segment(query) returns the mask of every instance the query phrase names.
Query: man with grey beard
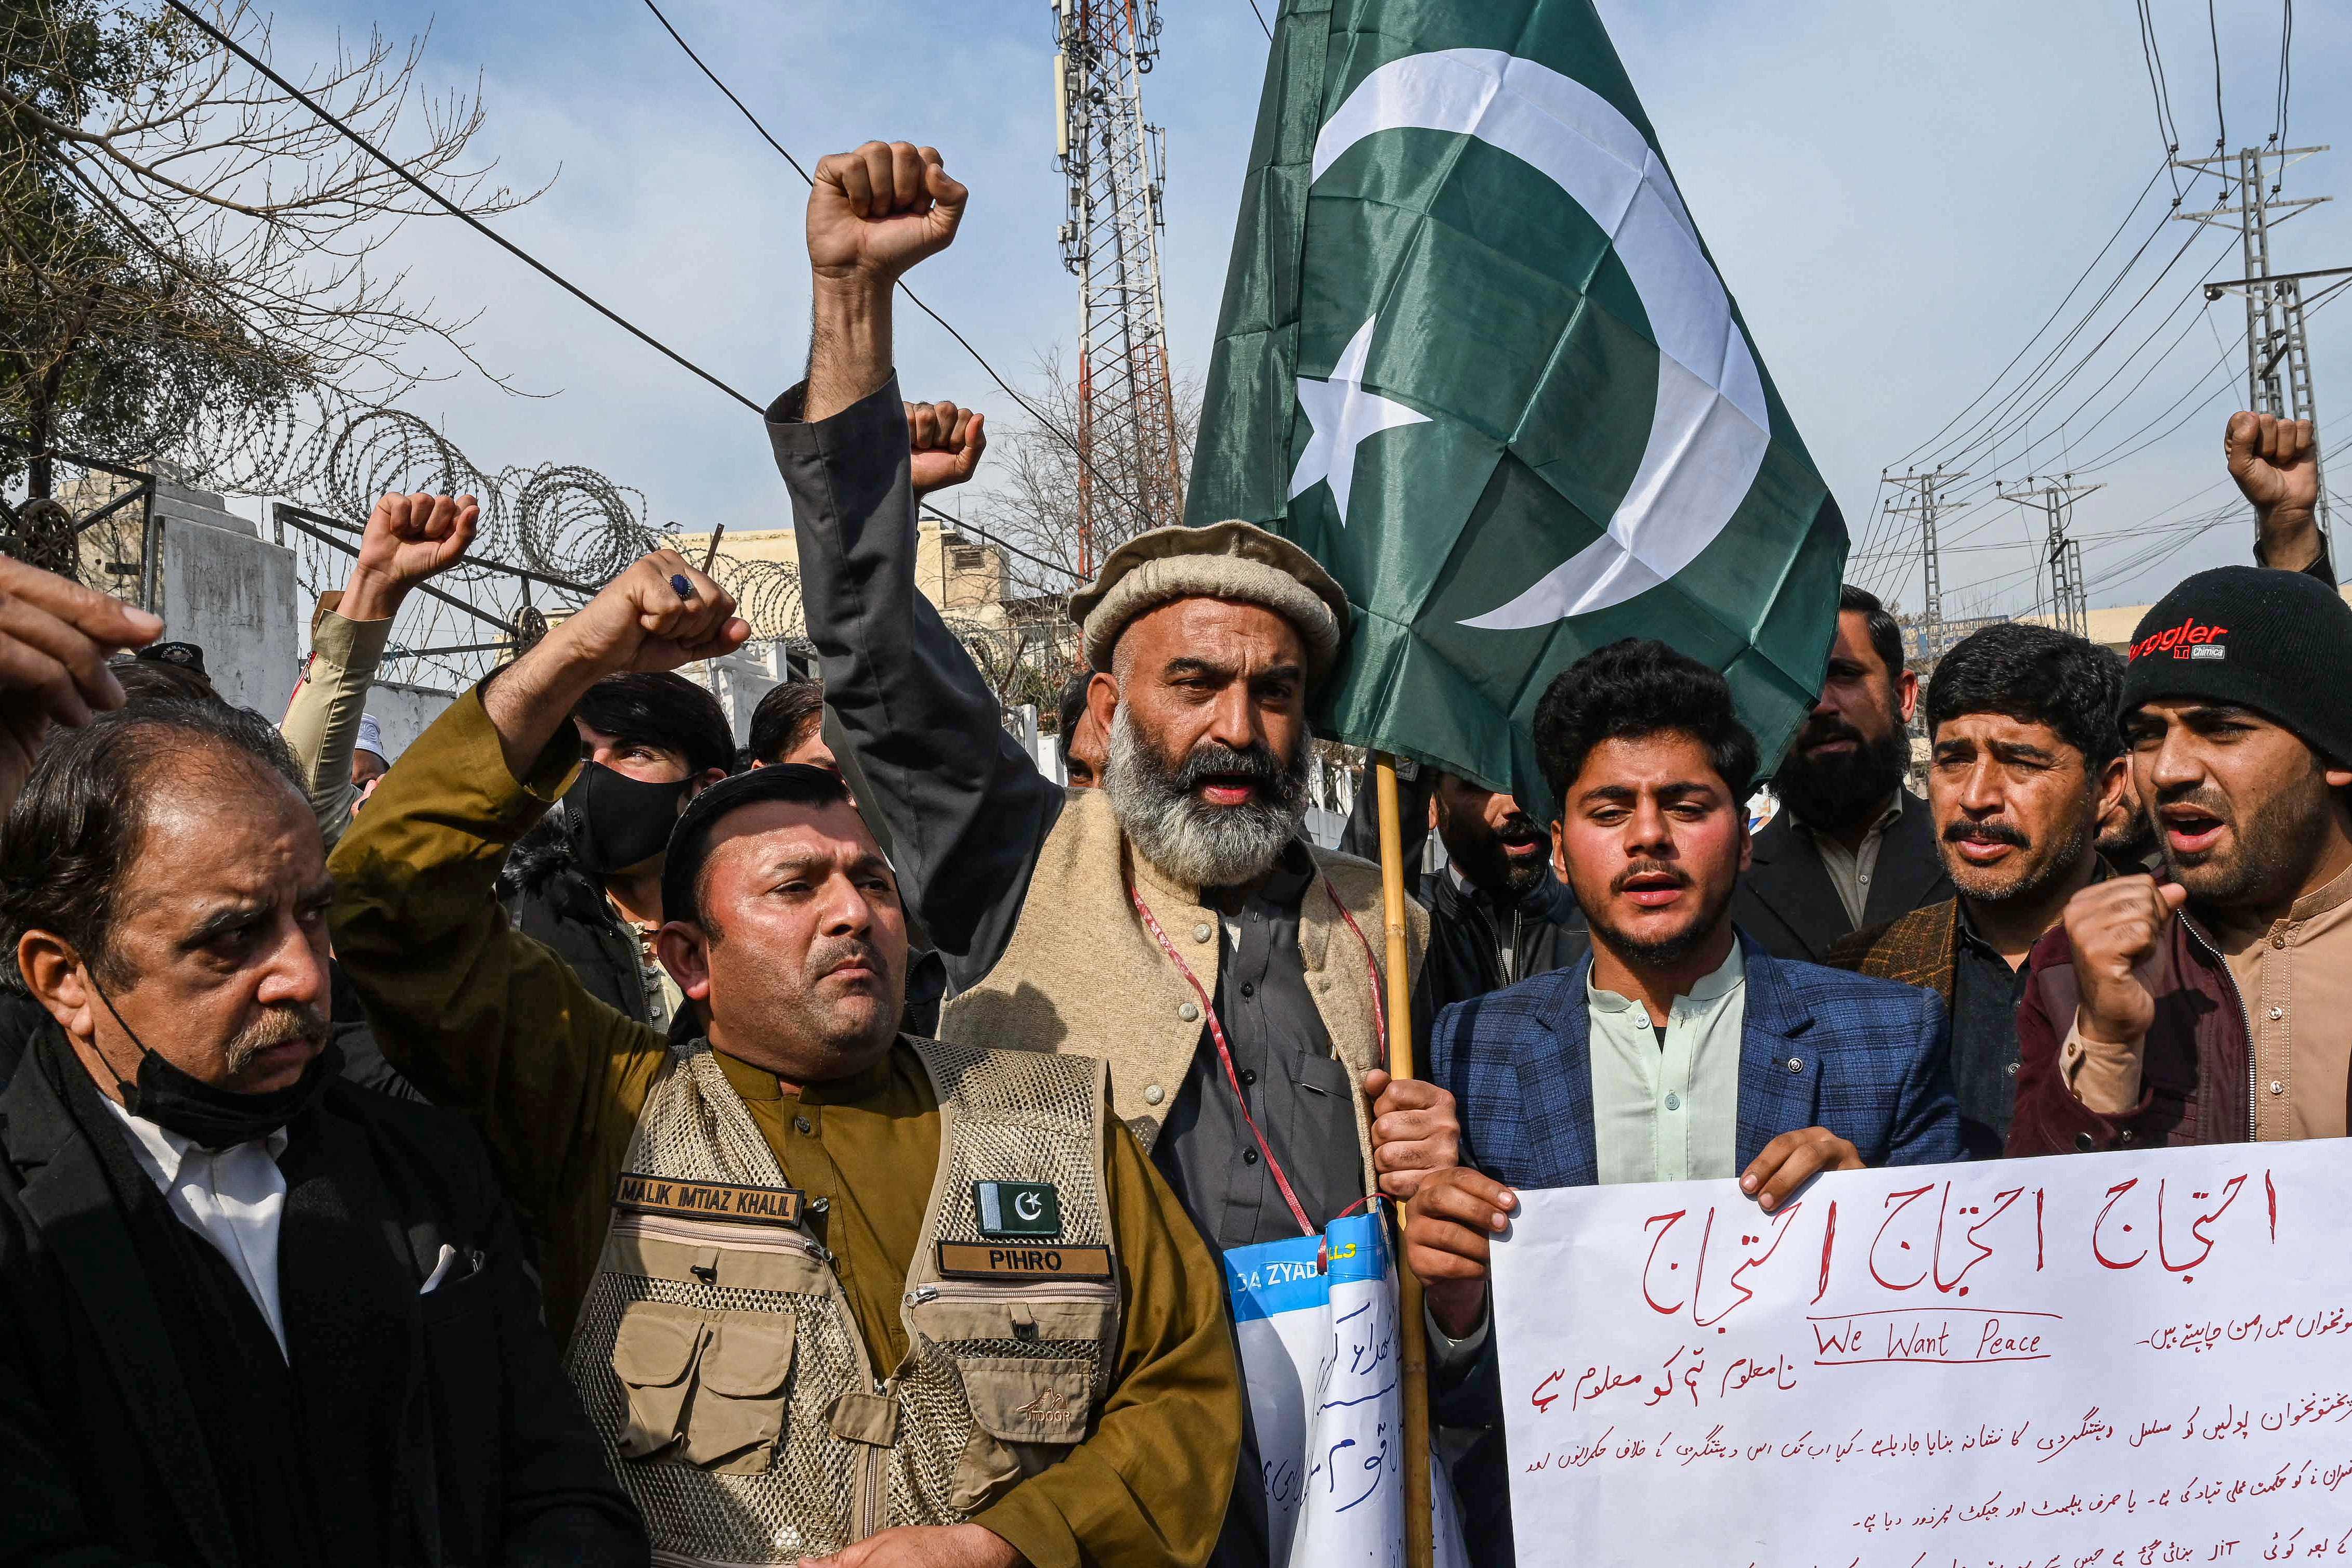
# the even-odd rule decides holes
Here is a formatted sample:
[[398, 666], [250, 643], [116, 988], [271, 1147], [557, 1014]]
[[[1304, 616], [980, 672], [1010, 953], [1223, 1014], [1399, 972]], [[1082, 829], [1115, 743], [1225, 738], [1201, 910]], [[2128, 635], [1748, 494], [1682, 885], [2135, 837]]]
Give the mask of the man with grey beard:
[[[1148, 531], [1113, 552], [1069, 604], [1091, 672], [1087, 711], [1108, 740], [1101, 789], [1064, 791], [1003, 729], [998, 696], [915, 585], [915, 493], [944, 471], [969, 472], [982, 440], [983, 416], [942, 405], [908, 416], [892, 373], [891, 305], [898, 275], [951, 243], [964, 198], [932, 150], [877, 142], [826, 163], [808, 207], [815, 315], [808, 377], [769, 409], [770, 436], [793, 504], [807, 634], [818, 651], [829, 704], [865, 781], [857, 798], [887, 825], [904, 897], [946, 962], [953, 992], [940, 1027], [948, 1041], [1098, 1056], [1109, 1061], [1111, 1101], [1215, 1249], [1316, 1234], [1372, 1190], [1407, 1196], [1424, 1170], [1454, 1163], [1458, 1136], [1450, 1097], [1427, 1083], [1390, 1083], [1384, 1071], [1381, 879], [1366, 862], [1317, 849], [1303, 837], [1310, 690], [1335, 666], [1350, 612], [1339, 586], [1297, 546], [1244, 522]], [[1247, 1447], [1220, 1561], [1265, 1563], [1259, 1465]], [[1414, 910], [1412, 962], [1418, 963], [1426, 924]]]

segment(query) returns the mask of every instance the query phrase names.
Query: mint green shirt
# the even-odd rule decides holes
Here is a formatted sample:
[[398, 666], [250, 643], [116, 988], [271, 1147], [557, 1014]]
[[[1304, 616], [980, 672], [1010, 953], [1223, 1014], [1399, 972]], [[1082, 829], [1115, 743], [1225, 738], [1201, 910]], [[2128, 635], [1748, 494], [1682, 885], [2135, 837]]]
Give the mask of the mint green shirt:
[[1728, 1178], [1737, 1175], [1737, 1127], [1745, 986], [1744, 961], [1736, 941], [1724, 963], [1673, 1003], [1663, 1047], [1643, 1003], [1597, 987], [1587, 972], [1591, 1068], [1598, 1178], [1601, 1184]]

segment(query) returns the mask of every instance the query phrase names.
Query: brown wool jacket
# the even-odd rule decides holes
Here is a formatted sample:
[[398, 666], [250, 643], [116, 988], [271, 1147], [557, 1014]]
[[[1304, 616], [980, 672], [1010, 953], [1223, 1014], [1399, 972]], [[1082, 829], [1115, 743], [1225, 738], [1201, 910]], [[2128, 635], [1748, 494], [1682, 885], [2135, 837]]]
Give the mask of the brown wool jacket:
[[1889, 979], [1936, 992], [1949, 1008], [1954, 997], [1958, 917], [1957, 900], [1949, 899], [1917, 909], [1895, 920], [1852, 933], [1832, 945], [1827, 956], [1828, 965], [1879, 978]]

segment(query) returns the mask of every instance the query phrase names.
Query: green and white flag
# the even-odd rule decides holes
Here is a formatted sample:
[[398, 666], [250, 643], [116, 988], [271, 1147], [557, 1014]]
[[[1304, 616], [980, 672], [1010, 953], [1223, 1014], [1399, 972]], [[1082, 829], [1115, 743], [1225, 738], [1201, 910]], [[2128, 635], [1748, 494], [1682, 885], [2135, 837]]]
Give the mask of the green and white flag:
[[1841, 515], [1765, 374], [1590, 0], [1286, 0], [1269, 65], [1204, 406], [1187, 521], [1254, 520], [1296, 541], [1333, 571], [1358, 610], [1346, 665], [1319, 703], [1329, 732], [1542, 798], [1529, 734], [1534, 707], [1552, 677], [1586, 652], [1627, 636], [1655, 637], [1725, 671], [1767, 758], [1777, 757], [1811, 700], [1826, 660], [1847, 541]]

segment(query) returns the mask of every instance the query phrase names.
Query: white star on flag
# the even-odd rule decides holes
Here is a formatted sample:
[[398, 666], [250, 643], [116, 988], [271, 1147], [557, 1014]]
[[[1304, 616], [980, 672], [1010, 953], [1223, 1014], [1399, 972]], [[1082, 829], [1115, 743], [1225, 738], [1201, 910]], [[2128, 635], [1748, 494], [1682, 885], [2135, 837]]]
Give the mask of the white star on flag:
[[1297, 378], [1297, 400], [1314, 429], [1294, 471], [1289, 494], [1294, 500], [1319, 480], [1328, 482], [1342, 526], [1346, 526], [1358, 446], [1381, 430], [1428, 421], [1428, 416], [1364, 388], [1362, 376], [1378, 317], [1369, 318], [1345, 348], [1328, 380]]

